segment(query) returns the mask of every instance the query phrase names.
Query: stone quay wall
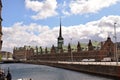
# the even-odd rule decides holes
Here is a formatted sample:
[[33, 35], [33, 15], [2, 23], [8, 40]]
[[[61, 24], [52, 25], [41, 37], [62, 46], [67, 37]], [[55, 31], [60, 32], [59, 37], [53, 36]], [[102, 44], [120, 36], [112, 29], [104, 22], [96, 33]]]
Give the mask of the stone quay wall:
[[46, 62], [42, 61], [44, 62], [40, 61], [26, 61], [25, 63], [31, 64], [44, 65], [55, 67], [67, 69], [76, 71], [88, 73], [93, 74], [104, 76], [105, 76], [109, 77], [107, 76], [112, 77], [119, 78], [120, 80], [120, 66], [112, 65], [103, 65], [89, 64], [74, 64], [70, 63], [72, 64], [68, 63], [70, 64], [65, 63], [51, 62]]

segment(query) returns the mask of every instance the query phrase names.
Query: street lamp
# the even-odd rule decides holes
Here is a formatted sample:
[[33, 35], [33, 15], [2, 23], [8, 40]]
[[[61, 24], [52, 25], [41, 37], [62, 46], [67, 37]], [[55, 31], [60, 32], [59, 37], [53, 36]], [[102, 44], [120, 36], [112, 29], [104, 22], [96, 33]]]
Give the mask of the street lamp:
[[72, 37], [71, 39], [71, 60], [73, 63], [73, 58], [72, 47]]
[[114, 26], [114, 32], [115, 44], [115, 49], [114, 58], [116, 61], [116, 65], [118, 65], [118, 61], [117, 48], [117, 42], [116, 29], [116, 25], [117, 23], [115, 21]]

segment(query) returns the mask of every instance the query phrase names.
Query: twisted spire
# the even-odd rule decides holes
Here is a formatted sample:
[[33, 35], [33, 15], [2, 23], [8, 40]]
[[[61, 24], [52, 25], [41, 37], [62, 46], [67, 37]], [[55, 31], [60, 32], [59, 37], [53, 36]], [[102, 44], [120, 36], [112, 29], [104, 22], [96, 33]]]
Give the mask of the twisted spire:
[[62, 37], [62, 33], [61, 22], [61, 16], [60, 18], [60, 26], [59, 33], [59, 37]]

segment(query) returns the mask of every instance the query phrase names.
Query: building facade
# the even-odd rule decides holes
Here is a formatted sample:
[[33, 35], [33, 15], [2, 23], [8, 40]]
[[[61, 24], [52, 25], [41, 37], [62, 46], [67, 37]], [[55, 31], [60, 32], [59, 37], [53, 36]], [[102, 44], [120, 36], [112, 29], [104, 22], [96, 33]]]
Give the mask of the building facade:
[[16, 60], [30, 60], [31, 58], [32, 55], [33, 57], [34, 49], [29, 46], [25, 46], [23, 47], [15, 47], [13, 50], [13, 58]]
[[47, 60], [52, 61], [72, 61], [73, 58], [73, 61], [82, 61], [84, 59], [95, 59], [96, 61], [100, 61], [104, 58], [108, 57], [112, 59], [113, 61], [115, 60], [114, 57], [115, 54], [113, 53], [115, 52], [114, 43], [112, 42], [110, 37], [108, 37], [106, 41], [102, 42], [101, 43], [101, 48], [97, 49], [95, 49], [93, 48], [91, 40], [89, 40], [88, 45], [88, 50], [82, 50], [81, 47], [80, 43], [78, 41], [77, 49], [76, 51], [72, 51], [71, 46], [72, 45], [68, 44], [68, 50], [67, 52], [55, 53], [56, 52], [54, 46], [52, 46], [51, 51], [51, 53], [49, 54], [33, 55], [32, 58], [34, 60], [45, 60], [49, 61]]
[[51, 49], [48, 50], [47, 48], [43, 49], [42, 47], [37, 47], [37, 46], [33, 48], [29, 46], [30, 47], [24, 46], [25, 47], [14, 48], [13, 53], [13, 57], [18, 60], [22, 59], [23, 60], [44, 60], [49, 61], [47, 60], [52, 61], [72, 61], [70, 60], [77, 61], [82, 61], [84, 59], [95, 59], [96, 61], [100, 61], [104, 58], [108, 57], [112, 59], [114, 62], [115, 58], [115, 44], [112, 42], [110, 37], [108, 37], [106, 41], [102, 42], [100, 42], [101, 44], [99, 49], [94, 48], [91, 40], [89, 40], [87, 47], [89, 49], [84, 50], [84, 48], [83, 50], [79, 41], [78, 44], [76, 46], [77, 49], [76, 50], [72, 50], [70, 43], [68, 44], [67, 51], [64, 52], [64, 50], [61, 52], [60, 53], [58, 52], [57, 51], [54, 45], [52, 45]]
[[2, 44], [3, 40], [2, 42], [2, 34], [3, 36], [2, 31], [2, 19], [1, 15], [2, 11], [2, 4], [1, 0], [0, 1], [0, 51], [1, 53]]
[[11, 52], [1, 51], [1, 54], [2, 60], [13, 60], [13, 54]]

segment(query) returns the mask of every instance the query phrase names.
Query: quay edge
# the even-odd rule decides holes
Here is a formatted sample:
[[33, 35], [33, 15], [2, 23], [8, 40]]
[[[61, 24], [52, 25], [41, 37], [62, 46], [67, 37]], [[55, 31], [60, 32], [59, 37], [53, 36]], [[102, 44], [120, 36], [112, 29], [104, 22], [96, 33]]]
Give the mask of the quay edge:
[[71, 70], [81, 72], [88, 73], [100, 76], [111, 77], [115, 79], [116, 80], [120, 80], [120, 66], [110, 65], [102, 65], [88, 64], [89, 65], [81, 64], [70, 64], [62, 63], [52, 62], [48, 62], [42, 61], [44, 62], [40, 61], [41, 62], [34, 61], [30, 62], [32, 61], [26, 61], [22, 63], [32, 64], [43, 65], [55, 67], [60, 68]]

